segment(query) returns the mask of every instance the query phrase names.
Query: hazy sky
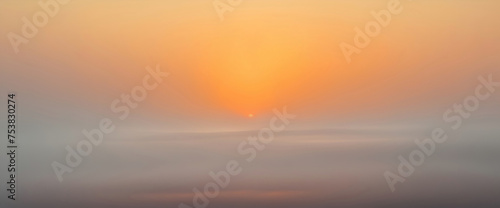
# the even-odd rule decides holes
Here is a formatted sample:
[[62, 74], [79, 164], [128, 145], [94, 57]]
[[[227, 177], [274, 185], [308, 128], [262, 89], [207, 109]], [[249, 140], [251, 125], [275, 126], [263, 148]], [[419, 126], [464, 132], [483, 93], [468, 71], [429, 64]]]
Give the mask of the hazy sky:
[[[210, 0], [172, 1], [108, 0], [74, 0], [60, 7], [59, 12], [15, 53], [6, 35], [10, 32], [22, 35], [23, 17], [30, 18], [41, 9], [35, 0], [0, 0], [0, 90], [3, 96], [10, 92], [17, 92], [20, 146], [19, 203], [11, 207], [53, 206], [82, 207], [174, 207], [191, 201], [193, 187], [200, 187], [210, 180], [208, 172], [222, 169], [228, 160], [242, 158], [236, 151], [239, 143], [268, 125], [274, 109], [286, 106], [289, 112], [298, 116], [283, 134], [236, 178], [220, 197], [211, 202], [211, 207], [377, 207], [440, 206], [452, 206], [481, 204], [485, 207], [500, 203], [492, 194], [500, 190], [499, 148], [500, 92], [483, 102], [462, 128], [450, 135], [457, 138], [443, 145], [396, 193], [391, 193], [382, 174], [397, 167], [397, 156], [412, 151], [414, 139], [427, 137], [433, 128], [443, 126], [442, 115], [448, 108], [474, 93], [479, 77], [492, 74], [494, 80], [500, 80], [500, 12], [500, 1], [490, 0], [435, 1], [431, 0], [401, 1], [402, 13], [392, 16], [391, 20], [360, 54], [352, 54], [352, 62], [347, 62], [339, 46], [342, 41], [352, 45], [356, 27], [364, 28], [366, 23], [374, 20], [371, 12], [386, 9], [388, 0], [245, 0], [221, 21]], [[64, 182], [59, 183], [50, 165], [53, 161], [64, 161], [67, 145], [74, 146], [83, 138], [82, 129], [96, 128], [102, 118], [118, 118], [110, 109], [111, 102], [141, 83], [147, 72], [145, 67], [158, 65], [170, 74], [125, 120], [116, 123], [116, 131], [109, 135]], [[2, 158], [0, 165], [2, 180], [5, 176], [6, 161]], [[0, 203], [8, 203], [3, 195]]]

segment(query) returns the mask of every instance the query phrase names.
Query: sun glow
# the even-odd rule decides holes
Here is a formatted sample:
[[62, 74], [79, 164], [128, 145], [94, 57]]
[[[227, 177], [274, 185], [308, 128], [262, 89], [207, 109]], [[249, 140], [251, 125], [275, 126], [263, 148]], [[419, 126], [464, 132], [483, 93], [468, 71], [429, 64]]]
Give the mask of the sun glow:
[[[317, 62], [312, 62], [307, 55], [304, 55], [303, 46], [306, 40], [300, 35], [289, 35], [294, 33], [283, 28], [279, 30], [270, 26], [254, 26], [256, 28], [249, 28], [218, 34], [222, 36], [208, 41], [211, 45], [205, 47], [203, 64], [206, 68], [206, 78], [210, 83], [205, 90], [219, 106], [245, 116], [252, 117], [247, 112], [257, 113], [269, 110], [282, 103], [286, 103], [290, 100], [309, 89], [306, 84], [307, 80], [314, 76]], [[256, 33], [252, 31], [268, 31], [265, 34]]]

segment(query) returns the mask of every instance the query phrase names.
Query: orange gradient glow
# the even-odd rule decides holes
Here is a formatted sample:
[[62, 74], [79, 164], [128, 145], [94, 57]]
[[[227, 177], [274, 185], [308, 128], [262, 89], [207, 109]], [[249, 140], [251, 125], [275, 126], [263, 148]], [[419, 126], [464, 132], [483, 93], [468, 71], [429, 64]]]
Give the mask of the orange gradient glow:
[[[333, 115], [337, 118], [375, 114], [388, 110], [395, 111], [410, 107], [430, 105], [434, 98], [446, 93], [452, 97], [468, 87], [464, 82], [465, 77], [476, 76], [479, 69], [492, 68], [478, 66], [473, 60], [483, 59], [498, 51], [498, 44], [493, 44], [500, 33], [498, 27], [493, 27], [499, 20], [496, 10], [500, 5], [499, 1], [402, 1], [403, 13], [393, 17], [391, 23], [359, 54], [354, 54], [352, 63], [347, 63], [339, 47], [340, 42], [353, 43], [354, 27], [361, 27], [374, 19], [370, 12], [387, 8], [387, 1], [340, 1], [318, 0], [309, 1], [255, 0], [238, 7], [221, 23], [211, 4], [204, 1], [101, 1], [71, 2], [25, 47], [31, 52], [8, 56], [12, 61], [40, 60], [37, 66], [56, 79], [64, 81], [88, 102], [105, 98], [105, 93], [95, 95], [91, 90], [112, 89], [107, 95], [118, 94], [137, 84], [137, 78], [144, 75], [143, 66], [158, 63], [173, 74], [160, 90], [165, 94], [152, 96], [146, 102], [152, 115], [182, 114], [196, 117], [220, 113], [248, 117], [249, 112], [255, 115], [271, 112], [276, 106], [293, 105], [303, 109], [311, 116]], [[30, 12], [18, 13], [0, 8], [2, 13], [20, 21], [12, 21], [2, 18], [2, 30], [20, 32], [21, 18]], [[8, 2], [10, 8], [36, 8], [37, 4], [30, 1]], [[92, 84], [67, 79], [67, 74], [59, 74], [58, 68], [70, 69], [76, 80], [93, 80]], [[5, 39], [1, 49], [5, 55], [13, 53], [9, 43]], [[436, 86], [441, 85], [444, 76], [449, 86], [436, 93]], [[59, 54], [69, 54], [63, 60]], [[407, 98], [408, 91], [412, 92], [413, 97]], [[468, 79], [471, 85], [475, 82]]]

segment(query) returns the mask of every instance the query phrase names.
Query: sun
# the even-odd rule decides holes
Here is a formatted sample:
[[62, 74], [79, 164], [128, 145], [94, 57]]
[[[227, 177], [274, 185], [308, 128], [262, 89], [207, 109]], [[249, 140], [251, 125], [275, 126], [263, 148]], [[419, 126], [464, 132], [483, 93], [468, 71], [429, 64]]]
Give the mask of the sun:
[[254, 117], [254, 115], [250, 113], [251, 114], [248, 114], [249, 119], [250, 118]]

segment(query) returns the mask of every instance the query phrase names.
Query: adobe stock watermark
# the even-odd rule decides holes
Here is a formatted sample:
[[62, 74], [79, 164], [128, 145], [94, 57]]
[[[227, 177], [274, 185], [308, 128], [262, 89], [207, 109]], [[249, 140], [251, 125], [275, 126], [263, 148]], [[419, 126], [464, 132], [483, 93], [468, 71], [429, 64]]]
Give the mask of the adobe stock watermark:
[[37, 2], [40, 8], [40, 9], [32, 15], [31, 20], [23, 16], [21, 20], [23, 24], [21, 27], [21, 35], [10, 31], [7, 35], [7, 39], [8, 39], [15, 53], [19, 53], [21, 44], [28, 44], [30, 40], [34, 38], [38, 34], [39, 30], [47, 25], [50, 19], [54, 17], [58, 14], [60, 10], [62, 5], [68, 4], [71, 0], [49, 0], [45, 1], [41, 0]]
[[[274, 140], [275, 134], [283, 131], [290, 124], [290, 120], [295, 118], [297, 116], [287, 113], [285, 105], [282, 111], [273, 108], [274, 115], [269, 122], [269, 128], [260, 129], [257, 135], [248, 137], [245, 141], [243, 141], [238, 145], [237, 150], [238, 154], [246, 157], [245, 161], [249, 163], [255, 160], [259, 152], [265, 150], [266, 146]], [[183, 203], [181, 203], [177, 208], [204, 208], [208, 206], [210, 202], [210, 199], [216, 198], [220, 193], [221, 189], [226, 188], [230, 183], [232, 177], [239, 175], [242, 171], [241, 163], [236, 160], [231, 160], [226, 163], [226, 169], [216, 173], [212, 171], [208, 173], [212, 180], [211, 182], [206, 183], [203, 187], [203, 192], [199, 189], [195, 187], [193, 190], [194, 196], [192, 200], [192, 207]]]
[[226, 12], [233, 12], [237, 6], [238, 7], [243, 1], [244, 0], [214, 0], [212, 3], [215, 10], [219, 17], [220, 21], [224, 21], [225, 17], [226, 16], [224, 16]]
[[[362, 49], [366, 48], [371, 42], [373, 37], [374, 38], [381, 34], [382, 29], [388, 26], [391, 22], [394, 15], [398, 15], [402, 12], [404, 8], [401, 4], [400, 0], [390, 0], [387, 4], [387, 9], [383, 9], [379, 11], [372, 11], [370, 12], [374, 19], [375, 20], [370, 21], [365, 24], [363, 29], [356, 27], [354, 28], [355, 34], [353, 41], [353, 45], [345, 42], [340, 42], [339, 46], [347, 62], [347, 63], [351, 63], [353, 54], [360, 54]], [[407, 1], [413, 1], [409, 0]]]
[[[84, 140], [80, 140], [76, 145], [76, 150], [72, 147], [68, 145], [65, 148], [67, 152], [65, 159], [65, 164], [55, 161], [51, 165], [60, 183], [63, 181], [63, 175], [66, 173], [70, 173], [82, 163], [84, 157], [89, 156], [92, 152], [94, 146], [100, 145], [103, 141], [105, 136], [112, 133], [116, 128], [113, 121], [109, 118], [102, 118], [99, 123], [97, 128], [88, 130], [83, 128], [82, 133], [85, 138]], [[141, 102], [142, 102], [147, 98], [148, 92], [157, 88], [163, 81], [163, 79], [169, 76], [169, 72], [162, 72], [158, 64], [155, 69], [148, 66], [146, 68], [147, 74], [143, 77], [141, 85], [134, 86], [128, 94], [122, 94], [120, 98], [113, 100], [110, 105], [110, 110], [117, 115], [118, 120], [121, 121], [125, 120], [130, 114], [131, 109], [137, 108]]]
[[[395, 192], [395, 185], [398, 183], [402, 183], [415, 172], [415, 167], [421, 166], [425, 162], [426, 158], [431, 156], [435, 153], [437, 144], [442, 144], [447, 141], [448, 135], [444, 128], [437, 127], [433, 129], [430, 134], [429, 138], [422, 140], [417, 139], [414, 141], [417, 147], [405, 157], [401, 155], [398, 156], [399, 164], [397, 168], [397, 174], [390, 171], [385, 171], [383, 175], [391, 192]], [[498, 87], [500, 87], [500, 82], [494, 82], [491, 73], [487, 78], [480, 76], [478, 77], [479, 83], [475, 89], [474, 94], [463, 99], [462, 103], [456, 103], [444, 112], [442, 118], [445, 124], [449, 124], [452, 131], [458, 130], [462, 125], [465, 120], [471, 117], [472, 113], [478, 110], [481, 101], [484, 101], [491, 97]]]

